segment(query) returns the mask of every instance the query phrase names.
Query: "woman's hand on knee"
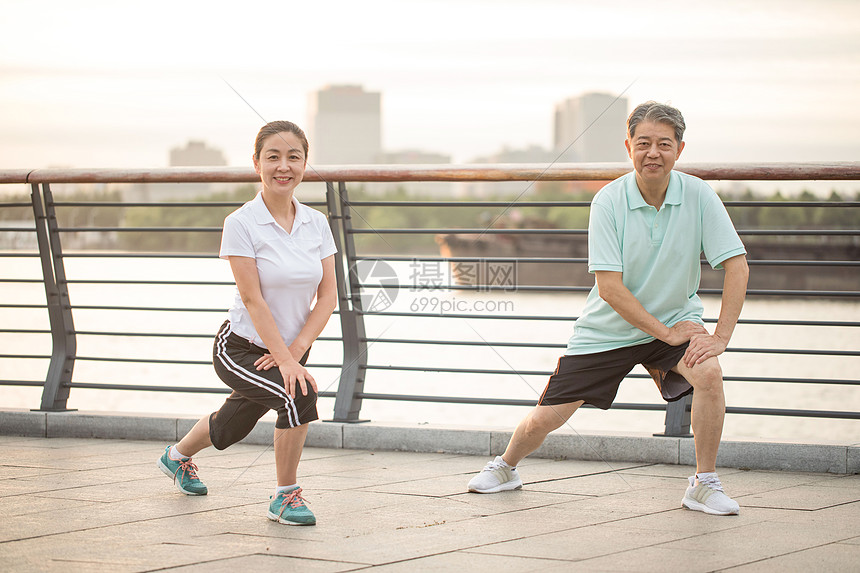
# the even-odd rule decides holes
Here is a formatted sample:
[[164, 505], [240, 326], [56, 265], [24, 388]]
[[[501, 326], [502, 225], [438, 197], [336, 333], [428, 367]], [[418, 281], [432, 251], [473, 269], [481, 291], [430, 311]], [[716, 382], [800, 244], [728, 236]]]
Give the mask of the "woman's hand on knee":
[[303, 396], [308, 395], [308, 385], [312, 388], [315, 393], [317, 392], [317, 385], [314, 379], [308, 371], [302, 365], [295, 361], [291, 361], [287, 364], [280, 364], [279, 368], [283, 377], [285, 385], [288, 395], [292, 398], [296, 398], [296, 385], [298, 384], [300, 390]]
[[272, 355], [267, 353], [255, 361], [254, 364], [257, 368], [257, 370], [268, 370], [273, 367], [277, 367], [278, 365], [276, 361]]

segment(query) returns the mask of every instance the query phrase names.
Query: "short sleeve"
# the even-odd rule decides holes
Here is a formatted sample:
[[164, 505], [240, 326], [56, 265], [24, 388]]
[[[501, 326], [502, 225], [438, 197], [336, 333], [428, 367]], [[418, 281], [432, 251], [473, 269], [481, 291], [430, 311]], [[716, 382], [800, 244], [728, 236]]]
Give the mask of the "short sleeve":
[[589, 216], [588, 239], [588, 270], [591, 274], [597, 271], [608, 271], [623, 272], [623, 262], [620, 242], [618, 236], [616, 222], [613, 211], [593, 200]]
[[320, 260], [324, 259], [338, 252], [335, 243], [334, 238], [327, 220], [324, 217], [321, 225], [322, 229], [322, 240], [320, 248]]
[[256, 254], [250, 234], [245, 226], [236, 217], [228, 216], [225, 220], [222, 235], [219, 257], [225, 259], [231, 256], [239, 256], [252, 258], [256, 258]]
[[710, 195], [704, 203], [702, 214], [702, 250], [711, 267], [720, 270], [722, 262], [735, 256], [746, 254], [744, 246], [723, 204], [715, 192], [711, 191]]

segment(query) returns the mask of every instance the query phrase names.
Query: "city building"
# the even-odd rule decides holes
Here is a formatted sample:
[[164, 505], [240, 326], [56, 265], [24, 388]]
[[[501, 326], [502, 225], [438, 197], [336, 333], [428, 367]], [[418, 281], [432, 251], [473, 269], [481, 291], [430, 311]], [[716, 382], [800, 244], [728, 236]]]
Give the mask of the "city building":
[[310, 94], [308, 109], [308, 136], [310, 143], [309, 161], [314, 165], [333, 165], [370, 164], [376, 162], [382, 150], [381, 135], [381, 92], [367, 92], [359, 85], [330, 85]]
[[626, 97], [617, 97], [607, 93], [589, 92], [564, 100], [556, 105], [554, 127], [554, 148], [559, 162], [621, 162], [627, 160], [624, 144], [626, 121], [628, 113], [628, 101]]

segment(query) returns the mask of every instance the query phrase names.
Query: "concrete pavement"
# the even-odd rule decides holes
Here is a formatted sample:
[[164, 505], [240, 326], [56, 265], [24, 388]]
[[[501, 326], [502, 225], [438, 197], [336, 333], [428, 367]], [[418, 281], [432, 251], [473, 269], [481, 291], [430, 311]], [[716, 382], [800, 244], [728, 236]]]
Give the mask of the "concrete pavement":
[[526, 485], [522, 490], [492, 495], [466, 494], [466, 482], [489, 458], [483, 455], [401, 452], [315, 447], [306, 448], [300, 468], [300, 484], [319, 522], [311, 528], [277, 525], [264, 517], [274, 482], [274, 462], [271, 447], [240, 443], [221, 453], [211, 449], [194, 458], [211, 493], [204, 497], [184, 497], [154, 465], [167, 441], [0, 436], [0, 563], [5, 571], [234, 571], [242, 569], [260, 571], [481, 571], [499, 569], [515, 571], [860, 571], [860, 475], [720, 469], [726, 491], [742, 505], [739, 517], [714, 517], [679, 507], [692, 467], [657, 463], [527, 459], [519, 468]]

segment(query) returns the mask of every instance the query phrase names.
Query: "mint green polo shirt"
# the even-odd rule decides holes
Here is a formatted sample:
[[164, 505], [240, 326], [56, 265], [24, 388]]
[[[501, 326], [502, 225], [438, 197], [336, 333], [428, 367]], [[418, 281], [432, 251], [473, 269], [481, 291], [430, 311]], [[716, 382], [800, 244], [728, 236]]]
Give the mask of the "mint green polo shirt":
[[[672, 170], [664, 202], [659, 211], [645, 202], [638, 188], [634, 171], [608, 184], [596, 194], [591, 204], [588, 241], [589, 253], [588, 271], [621, 271], [623, 283], [641, 303], [647, 311], [669, 327], [686, 319], [702, 324], [703, 306], [696, 293], [700, 282], [702, 253], [713, 268], [720, 269], [723, 261], [746, 252], [725, 208], [714, 190], [701, 179]], [[576, 323], [566, 351], [568, 355], [596, 353], [650, 342], [655, 338], [629, 324], [601, 298], [596, 284], [588, 296], [585, 307]]]

